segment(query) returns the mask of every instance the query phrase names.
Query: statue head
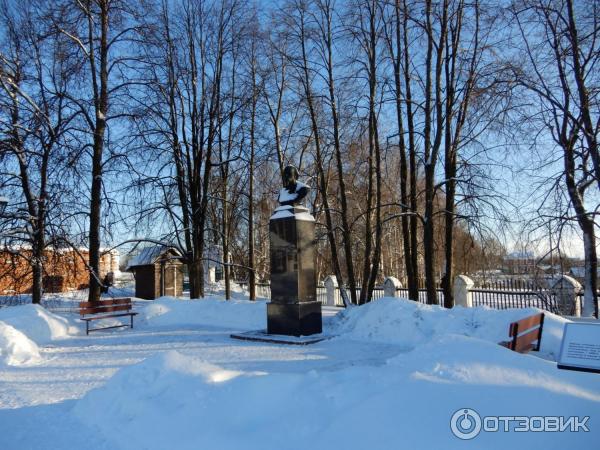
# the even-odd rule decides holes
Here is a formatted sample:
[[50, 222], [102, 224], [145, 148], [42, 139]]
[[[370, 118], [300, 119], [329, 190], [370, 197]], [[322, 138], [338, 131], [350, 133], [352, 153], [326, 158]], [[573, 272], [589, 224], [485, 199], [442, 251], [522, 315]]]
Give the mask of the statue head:
[[296, 184], [299, 176], [298, 170], [293, 165], [289, 165], [284, 168], [283, 173], [283, 186], [289, 190], [291, 189], [295, 189]]
[[290, 206], [299, 205], [301, 202], [307, 195], [309, 191], [309, 187], [298, 181], [299, 175], [298, 171], [295, 166], [289, 165], [284, 168], [282, 176], [283, 180], [283, 188], [280, 192], [278, 199], [281, 206]]

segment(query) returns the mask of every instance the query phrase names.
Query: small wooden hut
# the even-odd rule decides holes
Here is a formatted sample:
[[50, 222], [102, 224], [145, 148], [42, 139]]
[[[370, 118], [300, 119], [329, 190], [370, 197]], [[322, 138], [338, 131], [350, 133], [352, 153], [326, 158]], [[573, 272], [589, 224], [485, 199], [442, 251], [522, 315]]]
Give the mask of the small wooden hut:
[[162, 296], [181, 296], [183, 292], [184, 268], [181, 259], [181, 253], [173, 247], [159, 246], [145, 247], [141, 252], [130, 260], [127, 266], [126, 270], [133, 273], [135, 280], [135, 297], [152, 300]]

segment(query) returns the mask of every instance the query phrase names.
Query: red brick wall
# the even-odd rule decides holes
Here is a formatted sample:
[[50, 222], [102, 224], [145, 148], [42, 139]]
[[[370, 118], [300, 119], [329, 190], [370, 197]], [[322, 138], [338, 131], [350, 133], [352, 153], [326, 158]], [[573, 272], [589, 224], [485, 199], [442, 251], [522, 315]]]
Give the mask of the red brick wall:
[[[44, 277], [46, 281], [45, 292], [63, 292], [76, 289], [83, 289], [88, 287], [89, 277], [87, 269], [82, 258], [88, 259], [88, 250], [80, 250], [79, 254], [72, 250], [63, 250], [59, 251], [47, 250], [45, 254], [45, 270]], [[14, 252], [0, 249], [0, 295], [30, 293], [32, 285], [32, 273], [27, 259], [30, 255], [30, 250], [21, 250]], [[106, 254], [101, 257], [101, 278], [109, 271], [114, 270], [111, 264], [111, 254]]]

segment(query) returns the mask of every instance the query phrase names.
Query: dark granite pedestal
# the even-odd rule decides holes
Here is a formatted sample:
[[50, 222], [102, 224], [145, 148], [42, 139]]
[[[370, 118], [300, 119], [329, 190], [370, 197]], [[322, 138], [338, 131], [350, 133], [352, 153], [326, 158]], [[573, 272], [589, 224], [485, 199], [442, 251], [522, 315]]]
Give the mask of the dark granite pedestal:
[[306, 207], [298, 206], [281, 206], [275, 210], [270, 222], [271, 293], [271, 301], [267, 306], [267, 333], [272, 334], [299, 336], [306, 336], [322, 332], [322, 324], [321, 305], [316, 298], [315, 257], [315, 220]]

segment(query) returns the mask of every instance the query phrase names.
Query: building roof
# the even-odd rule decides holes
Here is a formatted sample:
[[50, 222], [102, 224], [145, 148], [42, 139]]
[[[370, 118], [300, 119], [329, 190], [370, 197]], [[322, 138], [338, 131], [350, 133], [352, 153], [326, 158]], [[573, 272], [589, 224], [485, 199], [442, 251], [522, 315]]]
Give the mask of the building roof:
[[504, 258], [506, 260], [530, 260], [535, 259], [535, 256], [533, 252], [525, 251], [516, 251], [506, 255]]
[[571, 267], [570, 272], [572, 275], [578, 278], [584, 278], [585, 276], [585, 267]]
[[134, 267], [145, 266], [150, 265], [154, 265], [161, 256], [165, 253], [169, 251], [173, 251], [177, 256], [182, 256], [180, 252], [176, 248], [160, 245], [144, 247], [140, 252], [129, 261], [127, 265], [126, 270], [128, 270]]

